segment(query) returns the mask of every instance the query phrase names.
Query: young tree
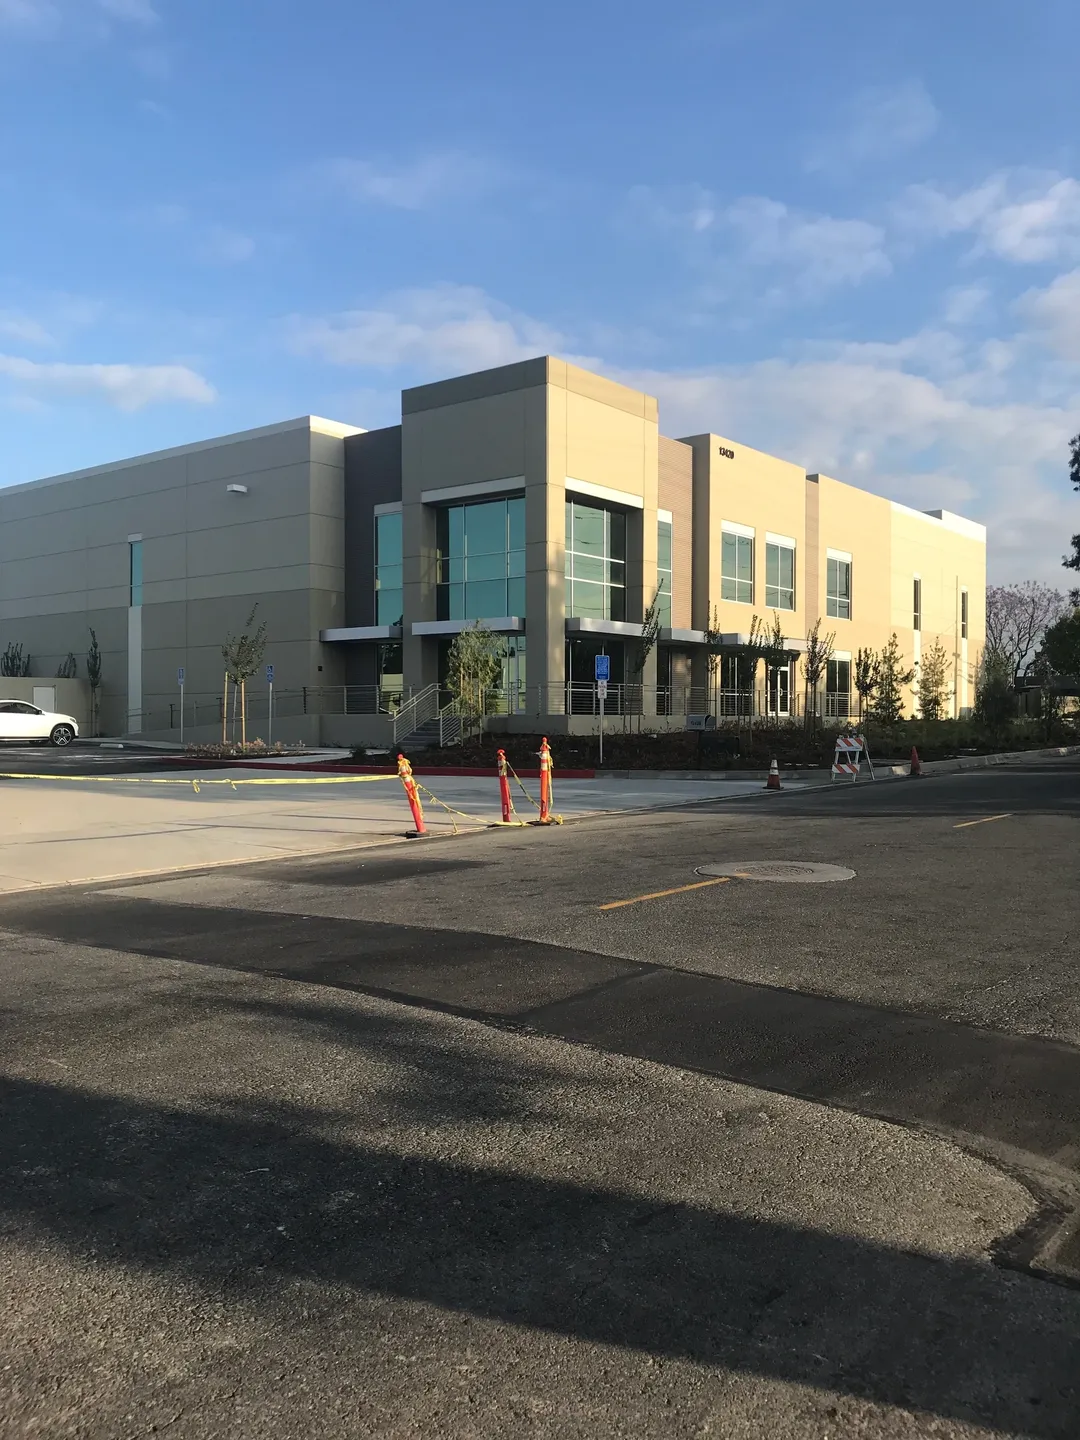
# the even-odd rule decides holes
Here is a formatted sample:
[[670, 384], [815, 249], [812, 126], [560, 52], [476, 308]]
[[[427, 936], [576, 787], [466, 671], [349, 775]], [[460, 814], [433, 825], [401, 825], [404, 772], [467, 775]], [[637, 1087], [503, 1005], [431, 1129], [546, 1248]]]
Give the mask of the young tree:
[[1047, 626], [1053, 624], [1068, 608], [1066, 597], [1050, 587], [1034, 581], [988, 588], [986, 594], [986, 647], [1007, 658], [1011, 662], [1014, 685], [1026, 661], [1032, 656]]
[[11, 678], [26, 677], [30, 675], [31, 658], [28, 653], [24, 655], [21, 643], [10, 642], [0, 658], [0, 676]]
[[[770, 650], [772, 640], [760, 618], [756, 614], [752, 616], [747, 641], [738, 647], [737, 654], [745, 665], [749, 683], [750, 701], [750, 722], [749, 729], [752, 734], [754, 716], [756, 709], [756, 677], [759, 664]], [[775, 629], [779, 630], [779, 621], [777, 617]]]
[[[774, 612], [771, 626], [761, 625], [761, 659], [764, 664], [766, 691], [767, 693], [771, 676], [790, 663], [791, 652], [787, 644], [778, 613]], [[766, 693], [766, 710], [768, 710], [768, 694]]]
[[917, 689], [921, 718], [925, 720], [942, 720], [945, 706], [948, 656], [940, 642], [936, 642], [922, 654], [918, 672]]
[[834, 652], [835, 632], [821, 635], [821, 621], [819, 617], [807, 634], [804, 661], [805, 695], [805, 722], [808, 729], [812, 729], [816, 721], [816, 701], [818, 688], [827, 671], [828, 664]]
[[1010, 663], [1007, 658], [988, 648], [981, 657], [976, 685], [975, 717], [996, 731], [1003, 729], [1015, 715], [1016, 707], [1014, 679]]
[[707, 661], [710, 692], [706, 708], [716, 703], [717, 681], [717, 674], [724, 656], [730, 652], [730, 647], [724, 643], [723, 633], [719, 627], [719, 618], [718, 609], [714, 604], [711, 622], [705, 629], [705, 646]]
[[[1080, 433], [1070, 440], [1070, 461], [1069, 474], [1074, 490], [1080, 491]], [[1072, 537], [1072, 555], [1063, 557], [1063, 566], [1073, 570], [1080, 570], [1080, 533]], [[1073, 605], [1080, 605], [1080, 588], [1070, 592], [1070, 599]]]
[[62, 678], [66, 679], [75, 678], [77, 674], [77, 660], [72, 652], [68, 652], [67, 656], [60, 664], [56, 672], [57, 678]]
[[266, 640], [266, 623], [262, 622], [252, 631], [258, 607], [257, 603], [252, 608], [245, 622], [244, 632], [239, 636], [233, 636], [230, 632], [221, 648], [221, 653], [226, 665], [226, 686], [225, 709], [227, 716], [228, 706], [228, 682], [232, 683], [238, 693], [241, 725], [241, 744], [246, 746], [246, 682], [256, 673], [265, 652]]
[[854, 682], [859, 698], [859, 721], [861, 725], [865, 713], [870, 713], [872, 699], [878, 687], [880, 672], [880, 660], [876, 651], [862, 646], [856, 653], [855, 659]]
[[97, 735], [99, 712], [98, 693], [101, 687], [102, 673], [102, 664], [101, 653], [95, 630], [90, 626], [89, 633], [91, 638], [86, 657], [86, 666], [91, 695], [91, 735]]
[[903, 688], [911, 683], [914, 676], [913, 668], [904, 668], [896, 632], [878, 656], [878, 673], [875, 691], [869, 712], [869, 717], [883, 724], [893, 724], [903, 719]]
[[631, 672], [636, 678], [636, 683], [641, 686], [643, 676], [649, 657], [657, 643], [661, 626], [660, 596], [661, 592], [659, 586], [650, 605], [646, 608], [642, 624], [642, 632], [635, 649], [631, 663]]
[[489, 697], [498, 690], [501, 679], [504, 644], [502, 637], [493, 633], [481, 622], [476, 623], [460, 631], [454, 638], [448, 654], [447, 687], [458, 703], [459, 711], [463, 718], [478, 718], [488, 713]]

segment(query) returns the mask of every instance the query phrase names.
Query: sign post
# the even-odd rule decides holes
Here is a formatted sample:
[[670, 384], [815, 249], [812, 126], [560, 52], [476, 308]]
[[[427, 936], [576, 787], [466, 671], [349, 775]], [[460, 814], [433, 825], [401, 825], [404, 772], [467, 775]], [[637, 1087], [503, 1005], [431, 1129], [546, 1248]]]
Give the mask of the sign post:
[[267, 744], [269, 749], [272, 742], [273, 710], [274, 668], [273, 663], [266, 666], [266, 677], [268, 685], [269, 696], [268, 703], [268, 729]]
[[597, 655], [594, 659], [594, 674], [599, 705], [599, 765], [603, 767], [603, 744], [604, 710], [608, 685], [610, 678], [610, 657], [606, 655]]
[[184, 702], [185, 680], [185, 667], [180, 666], [177, 672], [177, 679], [180, 695], [180, 712], [179, 737], [180, 745], [183, 746], [184, 740]]

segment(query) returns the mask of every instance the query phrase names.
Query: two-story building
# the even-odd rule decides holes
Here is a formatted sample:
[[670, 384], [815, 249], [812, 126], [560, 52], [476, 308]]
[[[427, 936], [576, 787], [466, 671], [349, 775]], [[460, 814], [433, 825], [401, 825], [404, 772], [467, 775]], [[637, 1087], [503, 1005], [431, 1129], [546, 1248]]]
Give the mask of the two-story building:
[[[805, 700], [798, 656], [815, 621], [833, 638], [834, 654], [816, 703], [834, 717], [854, 713], [853, 660], [860, 647], [881, 648], [895, 631], [908, 664], [937, 642], [948, 654], [949, 711], [963, 714], [974, 702], [974, 673], [985, 634], [985, 529], [948, 511], [920, 512], [714, 434], [672, 439], [660, 434], [656, 399], [552, 357], [544, 357], [403, 391], [401, 424], [372, 431], [309, 417], [0, 491], [0, 651], [11, 640], [30, 653], [37, 673], [52, 674], [67, 653], [84, 651], [91, 625], [104, 651], [102, 724], [111, 731], [178, 733], [180, 669], [184, 671], [187, 734], [220, 730], [223, 639], [242, 628], [253, 607], [267, 627], [266, 662], [273, 664], [279, 736], [338, 743], [383, 738], [386, 712], [423, 693], [437, 698], [454, 634], [478, 619], [504, 639], [500, 724], [516, 728], [590, 728], [595, 656], [610, 656], [609, 708], [639, 708], [654, 726], [681, 725], [694, 712], [797, 714]], [[755, 616], [771, 626], [777, 616], [793, 659], [758, 678], [753, 697], [737, 651]], [[661, 610], [659, 641], [641, 664], [641, 621], [654, 599]], [[269, 689], [262, 673], [251, 683], [253, 729], [265, 733]], [[724, 635], [725, 655], [706, 644], [707, 632]]]

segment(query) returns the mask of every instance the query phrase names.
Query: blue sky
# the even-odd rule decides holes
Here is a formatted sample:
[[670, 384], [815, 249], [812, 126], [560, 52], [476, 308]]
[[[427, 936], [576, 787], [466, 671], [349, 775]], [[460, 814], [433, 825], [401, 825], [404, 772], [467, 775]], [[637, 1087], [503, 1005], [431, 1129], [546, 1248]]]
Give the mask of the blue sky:
[[1080, 129], [1075, 104], [1080, 8], [1071, 0], [914, 0], [904, 7], [775, 0], [658, 5], [637, 0], [550, 0], [541, 8], [473, 0], [0, 0], [0, 485], [311, 412], [369, 427], [396, 421], [400, 387], [550, 350], [657, 393], [665, 434], [711, 429], [922, 508], [949, 507], [989, 524], [991, 578], [1066, 581], [1059, 557], [1080, 520], [1067, 480], [1066, 438], [1080, 429]]

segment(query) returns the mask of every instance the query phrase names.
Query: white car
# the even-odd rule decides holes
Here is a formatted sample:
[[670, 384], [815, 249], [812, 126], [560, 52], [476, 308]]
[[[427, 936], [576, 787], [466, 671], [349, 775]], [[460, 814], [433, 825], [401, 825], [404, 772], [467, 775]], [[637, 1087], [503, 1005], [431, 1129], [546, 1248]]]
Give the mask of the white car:
[[73, 717], [45, 711], [28, 702], [12, 700], [0, 700], [0, 741], [15, 741], [49, 743], [61, 747], [69, 746], [78, 735], [78, 725]]

